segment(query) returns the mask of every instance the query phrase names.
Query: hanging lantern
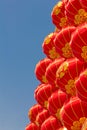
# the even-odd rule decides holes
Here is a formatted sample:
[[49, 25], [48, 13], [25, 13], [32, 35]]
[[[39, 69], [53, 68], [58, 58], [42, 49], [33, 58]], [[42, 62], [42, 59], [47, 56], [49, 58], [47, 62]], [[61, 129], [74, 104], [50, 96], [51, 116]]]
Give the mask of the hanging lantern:
[[48, 100], [48, 109], [51, 115], [53, 115], [57, 117], [57, 119], [61, 120], [60, 119], [60, 115], [61, 117], [60, 112], [60, 111], [64, 103], [66, 102], [68, 98], [66, 93], [60, 90], [57, 90], [54, 92], [53, 93], [49, 99]]
[[73, 34], [71, 38], [71, 43], [70, 44], [74, 55], [80, 60], [84, 62], [87, 62], [87, 24], [86, 23], [84, 24], [76, 29], [76, 30]]
[[55, 33], [50, 33], [44, 40], [42, 45], [43, 51], [46, 55], [48, 58], [53, 59], [60, 58], [60, 54], [59, 56], [58, 51], [57, 53], [54, 45], [54, 40], [57, 34], [57, 32], [53, 32]]
[[55, 83], [56, 79], [56, 72], [59, 67], [64, 61], [66, 59], [62, 58], [58, 58], [60, 59], [56, 59], [51, 63], [50, 63], [46, 70], [46, 74], [45, 72], [46, 78], [49, 84], [56, 86], [56, 81]]
[[34, 105], [30, 108], [28, 112], [28, 116], [30, 120], [30, 121], [35, 123], [37, 115], [39, 115], [37, 114], [43, 110], [43, 107], [41, 105], [37, 104]]
[[87, 102], [87, 69], [83, 71], [80, 75], [75, 84], [76, 85], [77, 95], [80, 99], [86, 102]]
[[54, 41], [55, 46], [56, 50], [62, 57], [67, 58], [72, 58], [73, 56], [72, 50], [70, 46], [71, 35], [76, 29], [76, 28], [72, 26], [68, 26], [70, 27], [67, 27], [61, 30], [57, 35]]
[[71, 25], [73, 25], [77, 26], [87, 21], [87, 13], [85, 9], [83, 8], [81, 3], [80, 0], [68, 0], [68, 1], [65, 7], [65, 13], [67, 17], [68, 21]]
[[51, 13], [52, 21], [55, 26], [59, 29], [61, 29], [66, 26], [68, 25], [66, 16], [65, 15], [65, 4], [61, 1], [59, 1], [54, 7]]
[[84, 70], [84, 66], [83, 62], [80, 61], [76, 58], [71, 58], [73, 59], [69, 59], [65, 61], [65, 62], [61, 64], [56, 73], [56, 83], [60, 88], [61, 89], [67, 93], [69, 95], [67, 96], [72, 96], [76, 95], [76, 93], [75, 82], [78, 77], [80, 73], [80, 72]]
[[57, 88], [53, 86], [50, 84], [41, 84], [40, 87], [41, 85], [40, 90], [39, 88], [36, 94], [35, 92], [35, 96], [38, 103], [44, 107], [47, 108], [48, 103], [48, 99], [51, 95]]
[[55, 117], [51, 116], [49, 117], [45, 120], [41, 126], [41, 130], [55, 130], [61, 127], [61, 125], [60, 121], [58, 121]]
[[77, 97], [74, 97], [70, 99], [71, 100], [67, 102], [62, 108], [60, 113], [61, 115], [61, 120], [64, 126], [69, 130], [81, 130], [83, 124], [87, 118], [87, 103], [84, 102]]
[[26, 130], [40, 130], [40, 129], [36, 124], [32, 123], [31, 123], [27, 125], [25, 129]]
[[36, 122], [37, 126], [39, 126], [40, 127], [45, 120], [50, 116], [49, 111], [46, 109], [43, 110], [43, 111], [38, 114], [36, 118]]
[[38, 80], [43, 83], [47, 83], [47, 80], [45, 75], [46, 69], [48, 66], [52, 61], [52, 60], [48, 58], [45, 58], [41, 60], [36, 64], [35, 73]]

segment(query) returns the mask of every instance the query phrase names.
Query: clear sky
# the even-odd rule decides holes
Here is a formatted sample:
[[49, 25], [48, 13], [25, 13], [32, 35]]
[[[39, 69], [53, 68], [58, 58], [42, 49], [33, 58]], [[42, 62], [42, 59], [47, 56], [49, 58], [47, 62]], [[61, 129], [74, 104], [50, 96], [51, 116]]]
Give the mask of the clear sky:
[[38, 61], [45, 57], [45, 56], [42, 51], [42, 43], [45, 37], [46, 36], [50, 33], [54, 31], [54, 27], [51, 20], [51, 12], [53, 7], [57, 2], [57, 0], [0, 0], [0, 130], [24, 130], [29, 121], [27, 116], [29, 108], [36, 103], [35, 99], [34, 98], [34, 91], [37, 86], [39, 83], [36, 78], [34, 72], [35, 66]]

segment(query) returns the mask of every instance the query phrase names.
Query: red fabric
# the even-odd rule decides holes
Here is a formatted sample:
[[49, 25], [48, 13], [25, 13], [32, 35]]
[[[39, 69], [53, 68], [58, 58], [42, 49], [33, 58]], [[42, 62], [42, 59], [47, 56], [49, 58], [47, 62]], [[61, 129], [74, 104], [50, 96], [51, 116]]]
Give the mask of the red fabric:
[[55, 130], [61, 127], [61, 125], [60, 121], [58, 121], [55, 117], [51, 116], [45, 120], [41, 126], [41, 130]]
[[[48, 65], [52, 62], [52, 60], [48, 58], [45, 58], [41, 60], [36, 64], [35, 71], [35, 73], [36, 77], [39, 81], [43, 83], [47, 83], [47, 81], [45, 77], [46, 67], [47, 69]], [[44, 78], [43, 79], [43, 77], [44, 77]]]
[[73, 34], [71, 39], [71, 43], [70, 44], [74, 55], [80, 60], [84, 62], [87, 62], [87, 53], [86, 55], [87, 51], [87, 24], [83, 24], [83, 26], [78, 27], [74, 33]]
[[36, 120], [36, 124], [39, 126], [43, 125], [42, 124], [50, 115], [48, 111], [48, 110], [45, 109], [37, 115]]
[[[78, 26], [80, 24], [84, 22], [84, 20], [80, 21], [80, 23], [75, 23], [75, 18], [76, 16], [74, 15], [78, 15], [79, 8], [80, 9], [82, 9], [82, 4], [81, 6], [80, 0], [68, 0], [68, 1], [65, 7], [65, 13], [67, 17], [69, 23], [72, 25]], [[77, 18], [77, 21], [81, 18], [81, 16], [78, 20]]]
[[48, 103], [48, 99], [51, 95], [57, 88], [53, 86], [50, 84], [43, 84], [39, 85], [41, 86], [35, 94], [35, 97], [38, 103], [42, 105], [42, 106], [46, 108]]
[[41, 105], [37, 104], [34, 105], [29, 109], [28, 114], [29, 119], [31, 122], [35, 122], [37, 116], [39, 112], [40, 112], [44, 109], [43, 108]]
[[87, 102], [87, 68], [85, 71], [81, 73], [75, 84], [76, 85], [77, 95], [80, 99], [86, 102]]
[[59, 67], [64, 61], [66, 59], [62, 58], [58, 58], [60, 59], [56, 59], [51, 63], [50, 63], [46, 70], [46, 74], [45, 72], [46, 76], [46, 78], [48, 82], [49, 83], [56, 86], [57, 87], [55, 83], [56, 77], [56, 72]]
[[40, 130], [40, 129], [36, 124], [32, 123], [31, 123], [27, 125], [25, 129], [26, 130]]
[[43, 42], [42, 47], [44, 54], [46, 54], [47, 57], [51, 59], [55, 59], [60, 57], [60, 54], [59, 56], [58, 51], [57, 53], [54, 45], [54, 40], [57, 34], [56, 32], [53, 33], [51, 33], [47, 36], [46, 37]]
[[[57, 117], [57, 116], [56, 113], [57, 115], [57, 110], [62, 108], [62, 107], [64, 103], [67, 99], [68, 98], [66, 93], [60, 90], [57, 90], [54, 92], [53, 93], [49, 99], [48, 102], [48, 109], [51, 114], [56, 116], [58, 119], [59, 117]], [[59, 116], [59, 113], [58, 115]]]
[[76, 79], [77, 79], [80, 73], [80, 72], [84, 70], [84, 63], [80, 61], [76, 58], [72, 58], [72, 59], [67, 60], [63, 63], [61, 64], [56, 73], [56, 82], [57, 84], [60, 88], [61, 89], [66, 92], [69, 96], [74, 96], [76, 94], [75, 83]]
[[79, 121], [80, 118], [85, 117], [87, 118], [87, 103], [84, 102], [77, 97], [73, 97], [75, 98], [71, 98], [71, 100], [64, 105], [61, 111], [61, 120], [63, 123], [66, 128], [67, 126], [67, 129], [71, 130], [71, 126], [73, 126], [73, 122], [75, 121]]
[[53, 8], [53, 9], [51, 13], [52, 21], [55, 26], [59, 29], [63, 28], [63, 27], [67, 26], [67, 20], [64, 12], [65, 10], [65, 4], [61, 1], [59, 1]]
[[65, 58], [69, 58], [73, 57], [73, 55], [72, 50], [70, 46], [71, 34], [77, 29], [75, 27], [71, 26], [69, 27], [67, 27], [61, 30], [57, 35], [54, 41], [55, 46], [56, 50], [61, 56]]

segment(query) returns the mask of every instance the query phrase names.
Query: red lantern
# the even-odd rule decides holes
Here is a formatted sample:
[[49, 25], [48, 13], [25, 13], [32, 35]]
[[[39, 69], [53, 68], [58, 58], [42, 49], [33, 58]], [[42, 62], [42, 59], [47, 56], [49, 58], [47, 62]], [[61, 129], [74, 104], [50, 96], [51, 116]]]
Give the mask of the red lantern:
[[45, 75], [46, 69], [48, 66], [52, 61], [52, 60], [48, 58], [45, 58], [41, 60], [36, 64], [35, 72], [37, 79], [43, 83], [47, 83], [47, 80]]
[[43, 125], [42, 124], [50, 115], [48, 111], [49, 110], [44, 109], [43, 111], [38, 114], [36, 120], [36, 124], [39, 126]]
[[74, 55], [80, 60], [84, 62], [87, 62], [87, 24], [85, 24], [77, 28], [75, 32], [73, 34], [71, 39], [71, 43], [70, 44]]
[[46, 73], [45, 73], [47, 81], [48, 81], [48, 83], [53, 85], [56, 86], [56, 81], [55, 83], [56, 79], [56, 72], [59, 67], [64, 61], [66, 59], [62, 58], [58, 58], [60, 59], [56, 59], [51, 63], [50, 63], [46, 70]]
[[72, 130], [81, 130], [83, 124], [87, 118], [87, 103], [84, 102], [77, 97], [73, 97], [75, 98], [71, 98], [70, 101], [67, 102], [62, 108], [60, 113], [61, 115], [61, 120], [63, 124], [67, 129]]
[[53, 86], [50, 84], [43, 84], [39, 85], [41, 86], [38, 90], [36, 94], [35, 92], [35, 95], [37, 102], [43, 106], [43, 107], [47, 108], [48, 103], [48, 99], [51, 95], [57, 88]]
[[58, 53], [58, 51], [57, 53], [54, 45], [54, 40], [57, 34], [57, 32], [53, 32], [55, 33], [50, 33], [44, 40], [43, 44], [42, 45], [43, 51], [47, 56], [48, 58], [53, 59], [59, 58], [60, 56]]
[[25, 129], [26, 130], [40, 130], [40, 129], [36, 124], [32, 123], [31, 123], [27, 125]]
[[29, 109], [28, 116], [30, 120], [30, 121], [35, 123], [37, 115], [39, 115], [37, 114], [43, 110], [43, 107], [41, 105], [37, 104], [36, 104], [34, 105]]
[[55, 117], [51, 116], [49, 117], [45, 120], [41, 126], [41, 130], [55, 130], [61, 127], [61, 124]]
[[48, 100], [48, 109], [51, 115], [53, 115], [57, 117], [57, 119], [61, 120], [60, 119], [60, 115], [61, 117], [60, 112], [60, 111], [63, 105], [66, 101], [68, 98], [66, 93], [60, 90], [57, 90], [54, 92], [53, 93], [49, 99]]
[[72, 59], [67, 60], [63, 63], [61, 64], [56, 73], [56, 83], [60, 88], [61, 89], [66, 92], [69, 96], [73, 96], [77, 94], [76, 93], [75, 82], [78, 77], [80, 73], [80, 72], [84, 70], [84, 63], [80, 61], [76, 58], [72, 58]]
[[81, 73], [75, 84], [76, 86], [77, 94], [80, 99], [86, 102], [87, 102], [87, 69]]
[[54, 7], [51, 14], [53, 24], [59, 29], [63, 28], [63, 27], [67, 26], [67, 19], [64, 12], [65, 12], [65, 4], [61, 1], [59, 1]]
[[70, 27], [67, 27], [61, 30], [57, 35], [54, 41], [55, 46], [56, 50], [61, 56], [65, 58], [69, 58], [73, 57], [72, 49], [71, 49], [70, 45], [71, 35], [76, 29], [76, 28], [72, 26], [68, 26]]
[[80, 4], [80, 0], [68, 0], [68, 1], [65, 7], [65, 13], [67, 17], [68, 21], [71, 25], [73, 25], [77, 26], [87, 21], [87, 15], [85, 9], [83, 8], [81, 2]]

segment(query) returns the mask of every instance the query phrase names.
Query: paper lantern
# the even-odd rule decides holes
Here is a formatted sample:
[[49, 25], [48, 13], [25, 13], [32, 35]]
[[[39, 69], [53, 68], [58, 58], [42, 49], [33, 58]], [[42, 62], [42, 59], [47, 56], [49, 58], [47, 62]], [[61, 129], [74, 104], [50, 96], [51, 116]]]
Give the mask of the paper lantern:
[[87, 62], [87, 24], [83, 24], [82, 26], [78, 27], [74, 33], [73, 34], [71, 38], [71, 40], [70, 44], [74, 55], [80, 60], [84, 62]]
[[49, 117], [45, 120], [41, 126], [41, 130], [55, 130], [61, 127], [61, 124], [55, 117], [51, 116]]
[[43, 110], [43, 107], [41, 105], [37, 104], [34, 105], [30, 108], [28, 112], [28, 116], [30, 120], [30, 121], [35, 123], [37, 115], [39, 115], [37, 114]]
[[47, 83], [47, 80], [45, 75], [46, 69], [48, 66], [52, 61], [52, 60], [48, 58], [45, 58], [41, 60], [36, 64], [35, 71], [36, 77], [39, 81], [43, 83]]
[[66, 102], [68, 98], [66, 93], [60, 90], [57, 90], [54, 92], [53, 93], [49, 99], [48, 100], [48, 109], [51, 115], [53, 115], [57, 117], [57, 119], [61, 120], [60, 119], [60, 115], [61, 117], [60, 112], [60, 111], [64, 103]]
[[65, 60], [64, 58], [58, 58], [60, 59], [56, 59], [51, 63], [50, 63], [46, 70], [46, 73], [45, 73], [47, 81], [48, 81], [48, 83], [53, 85], [56, 86], [56, 81], [55, 83], [56, 79], [56, 72], [59, 67]]
[[37, 115], [36, 120], [36, 124], [39, 126], [41, 126], [44, 121], [50, 116], [49, 111], [46, 109], [45, 109]]
[[59, 1], [54, 7], [51, 13], [52, 21], [55, 26], [59, 29], [63, 28], [63, 27], [67, 26], [67, 19], [64, 12], [65, 10], [65, 4], [61, 1]]
[[58, 51], [57, 53], [54, 45], [54, 40], [57, 34], [56, 32], [53, 33], [51, 33], [47, 36], [46, 37], [43, 42], [42, 46], [44, 54], [46, 54], [47, 57], [51, 59], [55, 59], [60, 57], [60, 54], [59, 56]]
[[87, 102], [87, 69], [83, 71], [80, 75], [75, 84], [76, 85], [77, 95], [80, 99], [86, 102]]
[[68, 1], [65, 7], [65, 13], [67, 17], [68, 21], [71, 25], [73, 25], [77, 26], [87, 21], [87, 13], [84, 8], [83, 8], [81, 3], [80, 0], [68, 0]]
[[27, 125], [25, 129], [26, 130], [40, 130], [40, 129], [36, 124], [32, 123], [31, 123]]
[[40, 87], [41, 85], [40, 90], [39, 88], [36, 94], [35, 92], [35, 96], [38, 103], [44, 107], [47, 108], [48, 103], [48, 99], [51, 95], [57, 88], [53, 86], [50, 84], [41, 84]]
[[70, 27], [67, 27], [61, 30], [57, 35], [54, 41], [55, 46], [56, 50], [61, 56], [65, 58], [69, 58], [73, 57], [72, 49], [71, 49], [70, 45], [71, 35], [76, 29], [76, 28], [72, 26], [68, 26]]
[[72, 130], [81, 130], [83, 124], [87, 118], [87, 103], [84, 102], [77, 97], [74, 97], [70, 99], [71, 100], [67, 102], [62, 108], [60, 114], [61, 112], [61, 120], [63, 124], [67, 129]]
[[80, 73], [80, 72], [84, 70], [84, 63], [79, 60], [76, 58], [71, 58], [73, 59], [69, 59], [65, 61], [65, 62], [61, 64], [56, 73], [56, 83], [59, 87], [61, 89], [66, 92], [69, 96], [73, 96], [77, 94], [76, 93], [75, 82], [78, 77]]

